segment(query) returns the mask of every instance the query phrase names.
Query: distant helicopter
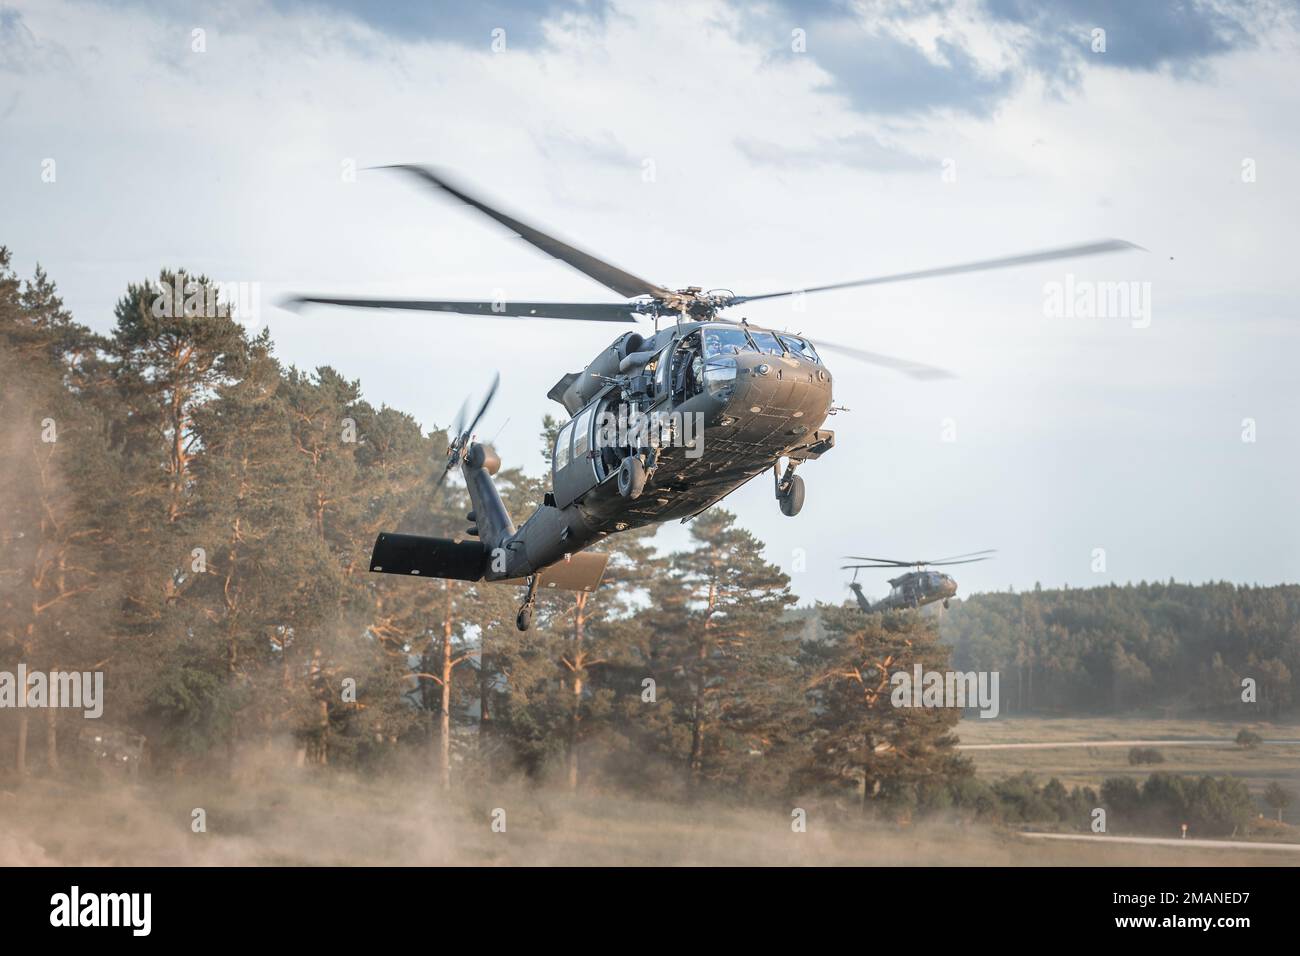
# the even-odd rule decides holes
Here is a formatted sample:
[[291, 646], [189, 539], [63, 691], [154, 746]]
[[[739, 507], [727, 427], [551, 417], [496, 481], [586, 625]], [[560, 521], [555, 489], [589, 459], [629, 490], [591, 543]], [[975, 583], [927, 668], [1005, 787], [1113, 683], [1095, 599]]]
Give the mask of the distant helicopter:
[[[763, 472], [772, 471], [775, 496], [783, 515], [796, 516], [804, 503], [804, 483], [796, 468], [834, 448], [834, 432], [821, 426], [838, 409], [832, 402], [832, 376], [819, 351], [831, 350], [920, 379], [950, 377], [945, 370], [791, 332], [724, 318], [720, 312], [746, 303], [831, 290], [968, 273], [1140, 248], [1124, 240], [1112, 239], [918, 271], [754, 295], [692, 286], [674, 290], [645, 280], [503, 212], [424, 165], [392, 167], [486, 215], [532, 245], [625, 297], [623, 302], [484, 301], [298, 296], [284, 304], [409, 310], [520, 319], [560, 319], [630, 324], [652, 318], [654, 333], [625, 332], [580, 370], [563, 375], [547, 394], [573, 417], [559, 429], [552, 457], [551, 487], [534, 513], [516, 528], [492, 481], [501, 464], [496, 451], [473, 436], [497, 386], [467, 426], [463, 419], [453, 428], [445, 472], [460, 466], [472, 506], [468, 541], [385, 532], [377, 537], [370, 564], [372, 572], [528, 585], [516, 622], [520, 630], [528, 629], [539, 589], [594, 591], [603, 575], [608, 555], [584, 550], [614, 533], [673, 519], [690, 520]], [[562, 348], [567, 342], [561, 333], [530, 334], [530, 341]], [[650, 418], [669, 431], [640, 428], [623, 429], [622, 422]], [[490, 361], [494, 355], [460, 355], [453, 339], [448, 344], [455, 361]]]
[[[915, 609], [941, 600], [946, 609], [949, 605], [949, 599], [957, 593], [957, 582], [947, 574], [925, 569], [930, 567], [963, 564], [987, 560], [997, 549], [988, 549], [931, 561], [907, 561], [851, 556], [845, 559], [872, 563], [841, 566], [855, 571], [854, 580], [849, 585], [862, 611], [870, 613], [892, 610]], [[856, 579], [858, 570], [874, 568], [912, 568], [916, 569], [889, 580], [892, 589], [887, 596], [874, 604], [868, 600]]]

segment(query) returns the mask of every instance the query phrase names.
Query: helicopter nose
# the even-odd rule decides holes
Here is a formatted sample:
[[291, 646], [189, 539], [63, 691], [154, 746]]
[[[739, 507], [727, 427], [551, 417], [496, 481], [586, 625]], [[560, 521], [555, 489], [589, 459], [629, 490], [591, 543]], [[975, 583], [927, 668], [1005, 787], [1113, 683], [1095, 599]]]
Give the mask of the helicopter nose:
[[829, 372], [805, 360], [772, 355], [745, 356], [737, 362], [736, 387], [727, 405], [727, 414], [736, 419], [787, 431], [796, 436], [817, 429], [825, 420], [831, 404], [831, 383]]

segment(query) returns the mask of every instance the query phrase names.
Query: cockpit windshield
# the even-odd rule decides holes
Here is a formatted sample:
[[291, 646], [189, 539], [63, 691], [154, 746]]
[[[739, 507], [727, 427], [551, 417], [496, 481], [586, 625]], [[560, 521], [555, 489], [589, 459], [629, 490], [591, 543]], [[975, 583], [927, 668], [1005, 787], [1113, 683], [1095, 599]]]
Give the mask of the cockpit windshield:
[[820, 360], [811, 343], [798, 337], [784, 334], [779, 337], [790, 353], [820, 365]]
[[785, 350], [778, 341], [776, 336], [770, 332], [750, 329], [750, 335], [760, 351], [767, 354], [778, 355], [784, 354]]
[[744, 330], [740, 328], [734, 328], [711, 326], [704, 330], [705, 353], [706, 359], [721, 355], [730, 355], [746, 351], [750, 352], [755, 351]]

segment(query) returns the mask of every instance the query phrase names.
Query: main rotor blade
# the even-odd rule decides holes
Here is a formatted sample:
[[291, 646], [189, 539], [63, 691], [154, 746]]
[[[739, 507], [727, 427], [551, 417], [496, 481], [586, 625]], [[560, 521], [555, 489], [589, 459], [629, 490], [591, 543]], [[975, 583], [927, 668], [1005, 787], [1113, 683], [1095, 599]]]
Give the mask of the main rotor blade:
[[667, 290], [600, 259], [504, 213], [452, 184], [443, 174], [425, 166], [408, 164], [398, 164], [384, 167], [408, 171], [426, 182], [471, 206], [510, 229], [525, 240], [547, 254], [568, 264], [609, 288], [626, 296], [649, 295], [659, 298], [669, 295]]
[[944, 369], [861, 349], [816, 338], [811, 340], [818, 349], [823, 348], [838, 352], [863, 362], [892, 369], [916, 379], [929, 380], [955, 378], [954, 374]]
[[1109, 239], [1100, 241], [948, 266], [779, 292], [731, 298], [727, 306], [803, 293], [808, 293], [976, 272], [1030, 264], [1065, 258], [1079, 257], [1116, 251], [1143, 248], [1125, 240]]
[[873, 564], [850, 565], [843, 568], [896, 567], [913, 567], [961, 564], [989, 560], [991, 555], [996, 553], [996, 549], [988, 549], [980, 551], [966, 553], [935, 560], [921, 560], [905, 561], [862, 556], [844, 556], [850, 560], [865, 562], [873, 562]]
[[523, 318], [551, 318], [590, 321], [632, 323], [637, 321], [638, 314], [626, 304], [608, 303], [497, 302], [477, 301], [359, 298], [346, 298], [311, 296], [298, 296], [283, 301], [284, 307], [294, 309], [302, 305], [315, 304], [365, 308], [444, 312], [457, 314]]
[[997, 549], [985, 549], [980, 551], [957, 554], [959, 555], [948, 556], [925, 563], [934, 564], [944, 563], [954, 561], [958, 559], [972, 558], [982, 555], [991, 555], [996, 553]]

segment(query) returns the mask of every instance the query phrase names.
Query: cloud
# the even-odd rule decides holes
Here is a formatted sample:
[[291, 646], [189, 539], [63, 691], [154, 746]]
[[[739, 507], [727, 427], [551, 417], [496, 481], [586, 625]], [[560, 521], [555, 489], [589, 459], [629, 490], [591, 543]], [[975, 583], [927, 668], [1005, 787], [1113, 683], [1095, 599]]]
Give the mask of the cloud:
[[608, 8], [604, 0], [474, 0], [470, 2], [442, 2], [426, 0], [394, 0], [378, 3], [367, 0], [310, 0], [294, 3], [278, 0], [275, 5], [285, 11], [305, 6], [348, 15], [374, 29], [397, 39], [442, 41], [473, 48], [488, 48], [496, 29], [503, 29], [508, 47], [534, 47], [545, 42], [543, 25], [549, 20], [566, 15], [587, 15], [602, 18]]
[[[1029, 64], [1047, 74], [1073, 70], [1084, 59], [1097, 66], [1151, 71], [1168, 66], [1187, 68], [1220, 54], [1254, 45], [1264, 25], [1264, 6], [1245, 0], [1188, 0], [1176, 3], [1150, 3], [1121, 0], [986, 0], [991, 19], [1027, 28], [1035, 36], [1027, 47]], [[1092, 30], [1106, 30], [1105, 54], [1092, 53]]]
[[1013, 74], [974, 56], [964, 35], [954, 26], [945, 26], [929, 45], [913, 32], [918, 25], [944, 15], [952, 5], [939, 0], [869, 9], [824, 0], [811, 4], [790, 0], [781, 0], [773, 6], [749, 12], [746, 31], [751, 41], [771, 44], [773, 59], [786, 61], [806, 56], [830, 76], [832, 89], [846, 96], [856, 111], [872, 115], [921, 114], [943, 109], [983, 116], [1012, 90]]
[[871, 133], [861, 132], [829, 139], [810, 145], [796, 146], [774, 142], [770, 140], [743, 136], [735, 140], [736, 149], [753, 165], [785, 168], [804, 168], [833, 163], [880, 172], [914, 171], [939, 168], [937, 159], [923, 157], [899, 147], [887, 144]]
[[[1057, 93], [1077, 86], [1088, 69], [1170, 70], [1187, 75], [1200, 75], [1210, 58], [1256, 45], [1274, 22], [1290, 16], [1283, 8], [1241, 0], [1187, 0], [1171, 3], [1124, 0], [915, 0], [901, 3], [878, 0], [776, 0], [769, 6], [745, 9], [745, 31], [752, 42], [768, 43], [774, 61], [806, 56], [829, 75], [831, 89], [845, 96], [858, 113], [875, 116], [915, 116], [943, 111], [986, 118], [1031, 77], [1043, 78], [1046, 88]], [[1093, 52], [1093, 29], [1106, 30], [1106, 52]]]
[[627, 168], [638, 166], [643, 159], [627, 147], [608, 129], [600, 129], [587, 136], [568, 129], [548, 127], [532, 137], [540, 156], [549, 161], [562, 162], [588, 162]]
[[19, 12], [11, 8], [0, 7], [0, 72], [21, 73], [28, 72], [39, 67], [47, 55], [58, 51], [40, 43]]

